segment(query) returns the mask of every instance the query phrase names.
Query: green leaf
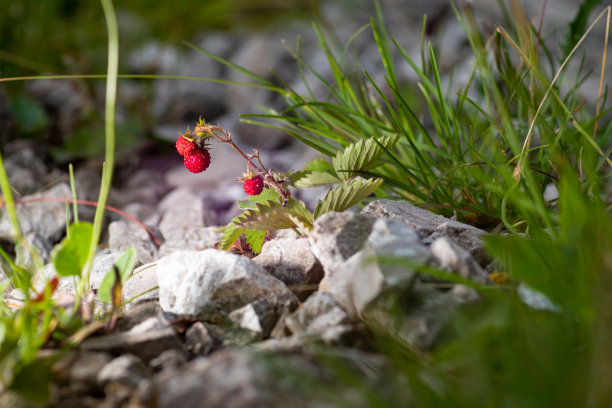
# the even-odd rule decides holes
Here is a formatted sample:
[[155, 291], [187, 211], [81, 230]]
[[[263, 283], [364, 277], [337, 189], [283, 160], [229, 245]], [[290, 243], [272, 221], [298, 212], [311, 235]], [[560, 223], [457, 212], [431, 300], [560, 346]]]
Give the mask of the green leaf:
[[358, 178], [350, 181], [345, 181], [336, 187], [330, 189], [324, 198], [319, 203], [315, 211], [315, 219], [324, 213], [336, 211], [340, 212], [356, 204], [369, 195], [384, 182], [382, 178], [372, 179], [362, 179]]
[[72, 224], [68, 236], [61, 241], [54, 249], [52, 255], [53, 263], [59, 276], [80, 276], [88, 256], [89, 248], [93, 233], [93, 228], [90, 223], [82, 222]]
[[569, 25], [569, 30], [566, 35], [565, 42], [562, 46], [563, 55], [563, 59], [565, 59], [578, 42], [586, 30], [589, 17], [593, 9], [603, 0], [584, 0], [582, 3], [576, 15]]
[[135, 248], [131, 247], [123, 253], [121, 257], [118, 258], [106, 274], [98, 289], [97, 295], [100, 301], [107, 303], [112, 303], [112, 290], [116, 281], [115, 268], [119, 271], [119, 275], [121, 280], [121, 286], [128, 278], [133, 270], [137, 260], [137, 252]]
[[363, 139], [346, 147], [335, 156], [332, 161], [333, 167], [340, 178], [344, 180], [348, 180], [357, 176], [356, 172], [368, 169], [374, 165], [384, 152], [376, 141], [389, 150], [395, 144], [399, 137], [399, 134], [389, 136], [381, 137], [378, 140], [373, 137], [368, 139]]
[[261, 252], [263, 244], [267, 231], [265, 230], [255, 230], [249, 229], [244, 232], [246, 240], [250, 248], [254, 253], [258, 254]]
[[229, 249], [232, 245], [240, 236], [244, 232], [245, 232], [244, 228], [237, 227], [234, 223], [238, 217], [235, 217], [226, 227], [223, 233], [223, 236], [219, 244], [218, 248], [224, 250]]
[[311, 172], [306, 174], [295, 182], [295, 186], [298, 188], [310, 188], [322, 186], [337, 183], [341, 181], [338, 177], [332, 174], [325, 172]]
[[261, 203], [263, 204], [269, 201], [279, 201], [280, 196], [279, 196], [278, 192], [271, 188], [264, 188], [260, 194], [255, 196], [250, 196], [247, 200], [239, 201], [238, 200], [237, 205], [242, 209], [252, 209], [256, 208], [256, 203]]
[[333, 165], [329, 162], [322, 158], [315, 158], [307, 163], [304, 167], [304, 170], [310, 172], [324, 172], [334, 174], [335, 172]]
[[236, 226], [244, 229], [267, 230], [274, 230], [298, 227], [290, 217], [291, 216], [295, 217], [310, 228], [313, 222], [313, 215], [306, 208], [303, 202], [290, 197], [287, 202], [287, 204], [284, 208], [279, 202], [269, 201], [265, 204], [257, 203], [256, 209], [250, 209], [239, 215], [232, 223]]

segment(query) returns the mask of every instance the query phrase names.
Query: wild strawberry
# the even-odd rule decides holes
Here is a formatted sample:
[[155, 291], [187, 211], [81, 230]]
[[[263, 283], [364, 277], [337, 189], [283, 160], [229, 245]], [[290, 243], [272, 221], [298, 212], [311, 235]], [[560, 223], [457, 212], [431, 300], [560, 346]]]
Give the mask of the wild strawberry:
[[243, 188], [246, 194], [254, 196], [259, 194], [263, 191], [264, 185], [263, 179], [259, 176], [255, 176], [255, 177], [244, 180]]
[[176, 144], [175, 144], [177, 152], [183, 156], [187, 156], [193, 153], [194, 153], [194, 151], [198, 149], [197, 145], [192, 141], [182, 136], [181, 136], [176, 140]]
[[207, 148], [197, 149], [192, 153], [184, 157], [184, 165], [190, 172], [197, 173], [201, 172], [207, 169], [210, 164], [210, 154]]

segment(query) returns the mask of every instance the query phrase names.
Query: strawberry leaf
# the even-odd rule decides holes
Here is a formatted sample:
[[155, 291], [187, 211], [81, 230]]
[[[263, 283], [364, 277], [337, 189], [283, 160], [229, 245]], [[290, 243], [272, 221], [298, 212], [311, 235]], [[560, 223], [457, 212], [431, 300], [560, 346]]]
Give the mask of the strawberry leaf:
[[310, 228], [313, 222], [313, 216], [306, 208], [304, 203], [291, 197], [287, 200], [287, 204], [284, 208], [280, 203], [273, 201], [269, 201], [265, 204], [257, 203], [255, 209], [248, 209], [233, 220], [232, 223], [237, 227], [245, 229], [266, 230], [274, 230], [292, 228], [299, 226], [294, 223], [289, 215], [295, 217]]
[[238, 219], [235, 217], [225, 228], [224, 233], [223, 231], [223, 236], [218, 246], [219, 249], [225, 250], [229, 249], [245, 230], [235, 225], [234, 222]]
[[244, 232], [246, 240], [249, 246], [253, 253], [258, 254], [261, 252], [263, 244], [267, 231], [265, 230], [257, 230], [249, 229]]
[[326, 172], [311, 172], [306, 174], [301, 178], [294, 183], [297, 188], [309, 188], [321, 186], [331, 184], [337, 183], [341, 181], [337, 176]]
[[369, 139], [364, 139], [350, 145], [338, 152], [336, 156], [331, 160], [335, 171], [341, 179], [348, 180], [355, 177], [359, 171], [362, 171], [372, 167], [384, 152], [380, 145], [386, 149], [390, 149], [398, 139], [399, 135], [384, 136], [377, 139], [373, 137]]
[[369, 195], [384, 182], [382, 178], [370, 179], [365, 179], [357, 178], [350, 181], [344, 181], [335, 188], [331, 188], [323, 199], [319, 202], [315, 211], [315, 218], [325, 213], [335, 211], [343, 211], [353, 206]]

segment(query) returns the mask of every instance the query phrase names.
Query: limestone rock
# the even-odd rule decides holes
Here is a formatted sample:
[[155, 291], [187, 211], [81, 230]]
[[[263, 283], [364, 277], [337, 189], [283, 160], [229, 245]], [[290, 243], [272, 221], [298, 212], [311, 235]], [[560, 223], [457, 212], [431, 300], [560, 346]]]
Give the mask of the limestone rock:
[[455, 221], [420, 208], [404, 201], [378, 200], [367, 205], [361, 213], [383, 218], [397, 219], [416, 231], [418, 235], [427, 245], [440, 236], [446, 236], [450, 237], [463, 248], [472, 254], [482, 256], [482, 237], [486, 232], [475, 227]]
[[182, 348], [182, 344], [174, 328], [163, 324], [158, 318], [152, 317], [135, 326], [127, 332], [115, 333], [98, 337], [88, 338], [79, 345], [82, 350], [102, 351], [117, 355], [128, 353], [136, 355], [146, 362], [156, 357], [164, 351], [173, 348], [178, 349]]
[[222, 234], [217, 231], [219, 227], [203, 227], [193, 226], [166, 231], [165, 236], [165, 241], [159, 249], [159, 257], [165, 256], [179, 250], [202, 250], [212, 248], [221, 240]]
[[139, 263], [143, 264], [151, 262], [157, 257], [157, 248], [151, 239], [146, 230], [134, 223], [129, 223], [123, 220], [111, 222], [108, 232], [109, 236], [108, 241], [110, 253], [122, 253], [132, 247], [136, 249]]
[[131, 354], [124, 354], [107, 363], [99, 372], [97, 376], [97, 382], [103, 386], [114, 383], [119, 384], [126, 387], [135, 389], [141, 381], [145, 380], [150, 376], [150, 372], [148, 369], [139, 358]]
[[275, 239], [265, 243], [260, 254], [253, 259], [255, 263], [259, 264], [269, 273], [286, 284], [297, 295], [300, 300], [304, 300], [307, 296], [315, 290], [323, 276], [323, 269], [319, 261], [311, 252], [308, 238], [289, 238]]
[[295, 302], [295, 297], [283, 283], [267, 273], [250, 259], [215, 249], [209, 249], [202, 251], [178, 251], [157, 261], [157, 271], [160, 293], [160, 305], [164, 311], [180, 315], [187, 315], [214, 322], [220, 322], [232, 311], [253, 302], [263, 299], [274, 305], [291, 303]]
[[125, 283], [122, 289], [122, 300], [127, 301], [134, 298], [136, 298], [125, 305], [126, 310], [146, 302], [155, 301], [159, 301], [159, 290], [157, 289], [158, 283], [156, 268], [156, 263], [152, 262], [135, 269], [132, 275]]
[[354, 329], [354, 322], [347, 313], [328, 293], [316, 292], [306, 300], [304, 304], [285, 320], [285, 325], [295, 334], [299, 334], [318, 337], [327, 342], [337, 341], [345, 334]]
[[264, 387], [266, 377], [266, 373], [247, 352], [238, 349], [228, 348], [215, 353], [210, 358], [198, 358], [188, 363], [179, 371], [162, 372], [155, 377], [152, 385], [140, 388], [133, 401], [136, 406], [152, 406], [153, 401], [158, 408], [168, 408], [182, 406], [186, 407], [215, 408], [219, 407], [234, 408], [241, 408], [245, 407], [260, 408], [272, 406], [270, 398]]
[[158, 227], [164, 238], [171, 235], [173, 231], [179, 230], [185, 228], [204, 227], [204, 210], [202, 200], [188, 188], [177, 188], [164, 197], [158, 206], [164, 213]]

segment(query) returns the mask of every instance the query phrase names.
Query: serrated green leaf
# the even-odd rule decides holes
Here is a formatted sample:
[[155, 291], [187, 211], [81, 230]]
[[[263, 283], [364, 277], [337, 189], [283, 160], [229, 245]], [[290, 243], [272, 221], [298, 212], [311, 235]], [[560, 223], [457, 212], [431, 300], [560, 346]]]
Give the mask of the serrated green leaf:
[[251, 196], [246, 200], [242, 201], [238, 201], [237, 204], [241, 209], [256, 209], [256, 203], [261, 203], [263, 204], [269, 201], [279, 201], [279, 196], [278, 192], [271, 188], [264, 188], [260, 194], [255, 196]]
[[121, 286], [126, 281], [133, 270], [137, 260], [137, 253], [136, 248], [132, 247], [127, 250], [116, 260], [114, 264], [105, 275], [98, 289], [97, 295], [99, 300], [106, 303], [112, 303], [112, 292], [116, 282], [115, 266], [119, 272], [119, 275], [121, 279]]
[[236, 218], [232, 223], [236, 226], [244, 229], [267, 230], [274, 230], [292, 228], [297, 227], [288, 215], [292, 215], [311, 228], [313, 221], [313, 216], [306, 208], [304, 203], [291, 197], [287, 200], [287, 204], [284, 208], [280, 203], [273, 201], [269, 201], [265, 204], [257, 203], [257, 208], [247, 210]]
[[237, 227], [234, 223], [238, 217], [235, 217], [226, 227], [223, 233], [223, 236], [219, 244], [218, 248], [224, 250], [229, 249], [232, 245], [240, 236], [245, 231], [243, 228]]
[[395, 144], [399, 136], [397, 133], [396, 135], [386, 136], [376, 139], [372, 138], [368, 139], [363, 139], [346, 147], [346, 148], [338, 152], [336, 156], [331, 160], [335, 171], [341, 179], [348, 180], [355, 177], [357, 174], [356, 172], [368, 169], [379, 159], [384, 152], [376, 141], [377, 141], [388, 150]]
[[59, 276], [80, 276], [82, 270], [86, 262], [89, 252], [89, 248], [93, 233], [93, 228], [91, 224], [84, 222], [80, 222], [72, 225], [69, 232], [68, 236], [61, 241], [53, 250], [52, 256], [56, 271]]
[[382, 178], [372, 179], [362, 179], [358, 178], [353, 180], [343, 182], [336, 187], [330, 189], [322, 201], [319, 202], [315, 211], [315, 218], [325, 213], [335, 211], [343, 211], [353, 206], [369, 195], [384, 182]]
[[335, 173], [334, 166], [329, 162], [322, 158], [315, 158], [307, 163], [304, 167], [304, 170], [310, 172], [324, 172], [332, 174]]
[[297, 188], [310, 188], [317, 187], [340, 182], [341, 180], [336, 176], [326, 172], [311, 172], [306, 174], [301, 178], [294, 183]]
[[263, 230], [255, 230], [249, 229], [244, 232], [246, 240], [249, 246], [253, 253], [258, 254], [261, 252], [263, 244], [267, 231]]

